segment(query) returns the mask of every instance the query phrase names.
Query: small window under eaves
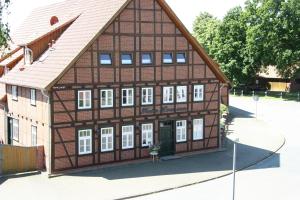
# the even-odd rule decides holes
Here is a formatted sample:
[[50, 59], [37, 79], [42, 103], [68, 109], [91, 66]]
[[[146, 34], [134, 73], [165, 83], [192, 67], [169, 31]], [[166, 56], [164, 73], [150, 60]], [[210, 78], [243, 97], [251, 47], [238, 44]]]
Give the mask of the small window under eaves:
[[100, 64], [103, 65], [111, 65], [112, 63], [112, 58], [111, 54], [107, 53], [101, 53], [100, 56]]
[[133, 64], [132, 55], [133, 54], [127, 54], [125, 53], [121, 55], [121, 61], [122, 65], [132, 65]]

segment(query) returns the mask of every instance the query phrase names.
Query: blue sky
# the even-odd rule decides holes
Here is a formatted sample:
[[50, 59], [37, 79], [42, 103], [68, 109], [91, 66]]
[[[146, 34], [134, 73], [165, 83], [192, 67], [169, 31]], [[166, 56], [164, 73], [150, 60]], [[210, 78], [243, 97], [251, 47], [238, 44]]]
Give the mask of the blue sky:
[[[206, 11], [210, 13], [219, 18], [222, 18], [230, 8], [240, 5], [244, 4], [245, 0], [166, 0], [171, 7], [175, 12], [181, 20], [190, 31], [192, 30], [192, 25], [195, 18], [200, 12]], [[63, 1], [61, 0], [11, 0], [10, 13], [6, 20], [8, 21], [12, 31], [14, 31], [30, 13], [33, 9], [37, 7], [42, 6], [53, 3]]]

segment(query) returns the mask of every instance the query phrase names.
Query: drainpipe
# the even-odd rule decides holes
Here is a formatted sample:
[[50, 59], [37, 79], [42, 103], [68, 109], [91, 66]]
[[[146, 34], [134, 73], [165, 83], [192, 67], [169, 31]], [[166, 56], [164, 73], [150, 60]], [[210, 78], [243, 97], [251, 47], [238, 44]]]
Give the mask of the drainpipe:
[[222, 147], [222, 140], [221, 129], [220, 122], [222, 117], [220, 112], [220, 108], [222, 101], [222, 90], [225, 85], [225, 84], [222, 83], [220, 88], [219, 91], [219, 112], [218, 110], [219, 114], [219, 123], [218, 121], [219, 125], [219, 149], [223, 148]]
[[51, 152], [52, 147], [51, 144], [52, 146], [51, 139], [52, 141], [51, 132], [51, 112], [50, 97], [47, 93], [47, 91], [43, 89], [41, 89], [41, 92], [43, 96], [47, 98], [48, 110], [48, 139], [48, 164], [49, 174], [50, 174], [52, 170], [51, 167], [52, 166], [51, 159], [51, 155], [52, 157]]
[[3, 135], [4, 133], [4, 137], [3, 140], [4, 138], [4, 143], [7, 144], [8, 143], [7, 132], [7, 110], [5, 105], [1, 104], [0, 105], [3, 109], [4, 113], [4, 117], [3, 115], [4, 119], [4, 131]]

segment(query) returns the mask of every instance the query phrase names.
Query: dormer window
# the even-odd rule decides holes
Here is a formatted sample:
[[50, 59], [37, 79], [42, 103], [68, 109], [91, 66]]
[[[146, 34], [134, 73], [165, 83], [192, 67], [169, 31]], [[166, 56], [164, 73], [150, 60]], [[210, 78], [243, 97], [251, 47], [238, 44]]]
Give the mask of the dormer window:
[[33, 60], [33, 54], [32, 50], [27, 47], [25, 47], [24, 52], [24, 57], [25, 65], [29, 65], [32, 64]]

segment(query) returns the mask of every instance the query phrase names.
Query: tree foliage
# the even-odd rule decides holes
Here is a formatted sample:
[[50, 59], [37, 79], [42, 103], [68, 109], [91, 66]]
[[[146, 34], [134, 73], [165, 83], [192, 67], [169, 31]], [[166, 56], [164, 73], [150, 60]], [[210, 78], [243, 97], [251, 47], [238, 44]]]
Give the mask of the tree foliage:
[[0, 49], [4, 49], [7, 48], [9, 39], [9, 29], [8, 24], [3, 22], [3, 15], [7, 10], [8, 7], [10, 3], [10, 0], [0, 0]]
[[237, 7], [230, 10], [226, 15], [222, 21], [218, 20], [208, 13], [201, 13], [194, 22], [194, 35], [212, 57], [220, 64], [222, 69], [225, 73], [235, 85], [252, 83], [258, 72], [263, 68], [270, 65], [276, 66], [280, 74], [287, 78], [291, 78], [297, 73], [299, 73], [300, 57], [300, 4], [299, 0], [247, 0], [244, 9]]

